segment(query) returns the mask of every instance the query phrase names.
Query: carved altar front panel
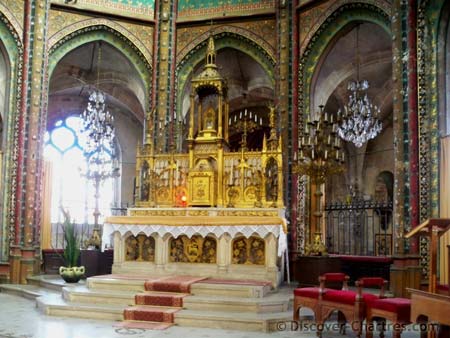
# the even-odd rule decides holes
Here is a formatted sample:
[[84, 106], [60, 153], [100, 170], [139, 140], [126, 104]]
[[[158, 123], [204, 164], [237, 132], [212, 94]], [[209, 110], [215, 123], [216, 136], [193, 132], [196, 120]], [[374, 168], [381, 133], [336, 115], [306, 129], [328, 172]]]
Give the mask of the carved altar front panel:
[[242, 236], [233, 240], [232, 248], [233, 248], [232, 255], [233, 253], [232, 262], [234, 264], [246, 264], [265, 265], [265, 246], [264, 239], [254, 236], [247, 238]]
[[169, 261], [172, 262], [199, 263], [216, 263], [217, 247], [217, 242], [215, 238], [211, 236], [202, 237], [202, 236], [195, 235], [190, 238], [185, 235], [178, 236], [180, 237], [170, 239], [170, 246]]
[[143, 234], [140, 234], [136, 236], [132, 235], [126, 238], [125, 243], [125, 261], [141, 261], [154, 262], [155, 258], [155, 239], [151, 236], [147, 236]]

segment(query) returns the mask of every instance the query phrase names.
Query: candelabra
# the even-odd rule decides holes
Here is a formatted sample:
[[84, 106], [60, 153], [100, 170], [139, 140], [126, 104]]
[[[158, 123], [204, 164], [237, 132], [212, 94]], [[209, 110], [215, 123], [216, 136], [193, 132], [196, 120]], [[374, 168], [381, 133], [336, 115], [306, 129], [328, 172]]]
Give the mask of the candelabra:
[[[119, 175], [118, 168], [114, 168], [113, 163], [115, 157], [114, 144], [115, 134], [114, 121], [113, 117], [106, 108], [106, 95], [96, 88], [90, 93], [87, 106], [81, 115], [82, 121], [82, 129], [86, 139], [83, 149], [83, 153], [86, 160], [86, 171], [82, 174], [88, 180], [93, 181], [95, 191], [94, 195], [95, 203], [93, 232], [90, 238], [86, 243], [87, 246], [93, 246], [100, 249], [101, 241], [101, 233], [98, 220], [100, 215], [99, 207], [100, 189], [101, 183], [108, 179]], [[101, 55], [101, 45], [99, 45], [98, 53], [97, 76], [97, 87], [98, 83]]]
[[242, 111], [238, 114], [234, 115], [234, 119], [229, 118], [229, 124], [230, 128], [231, 128], [237, 132], [242, 132], [242, 136], [241, 143], [242, 151], [247, 151], [247, 137], [249, 132], [253, 132], [257, 129], [262, 128], [262, 118], [257, 115], [257, 113], [249, 112], [245, 109], [242, 113]]
[[326, 252], [325, 247], [319, 245], [323, 231], [320, 228], [322, 213], [321, 199], [323, 195], [322, 190], [322, 186], [328, 177], [343, 171], [344, 154], [341, 148], [341, 142], [337, 134], [337, 124], [332, 115], [323, 112], [323, 106], [319, 106], [320, 110], [318, 119], [313, 121], [308, 119], [304, 127], [303, 134], [299, 144], [299, 153], [298, 162], [294, 170], [297, 174], [309, 176], [311, 180], [311, 183], [315, 185], [315, 201], [314, 222], [311, 226], [311, 233], [315, 233], [314, 238], [314, 243], [307, 245], [306, 251], [312, 254], [322, 254]]

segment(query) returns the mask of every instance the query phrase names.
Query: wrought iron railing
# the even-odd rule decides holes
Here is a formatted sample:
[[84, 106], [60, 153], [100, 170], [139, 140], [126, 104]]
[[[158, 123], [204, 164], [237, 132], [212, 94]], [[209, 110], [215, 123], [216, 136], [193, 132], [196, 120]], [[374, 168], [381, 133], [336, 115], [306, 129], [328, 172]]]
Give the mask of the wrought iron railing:
[[394, 247], [393, 248], [392, 214], [393, 208], [391, 202], [381, 202], [369, 201], [361, 199], [355, 199], [348, 203], [332, 203], [325, 206], [326, 236], [326, 242], [328, 253], [347, 255], [386, 256], [392, 255]]

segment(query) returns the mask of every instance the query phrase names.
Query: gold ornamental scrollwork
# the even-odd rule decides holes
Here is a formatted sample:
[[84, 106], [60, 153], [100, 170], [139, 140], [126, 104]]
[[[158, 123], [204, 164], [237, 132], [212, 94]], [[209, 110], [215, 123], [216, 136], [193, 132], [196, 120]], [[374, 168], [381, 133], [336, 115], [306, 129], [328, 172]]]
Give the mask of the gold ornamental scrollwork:
[[217, 242], [215, 238], [211, 236], [204, 237], [195, 235], [190, 238], [185, 235], [178, 236], [180, 237], [170, 239], [170, 252], [169, 261], [176, 263], [216, 263], [217, 249]]
[[232, 263], [235, 264], [261, 265], [265, 265], [265, 244], [264, 240], [258, 237], [252, 236], [250, 238], [246, 238], [242, 236], [237, 238], [233, 240], [232, 247], [233, 248], [232, 255]]
[[136, 236], [129, 236], [125, 241], [125, 261], [150, 262], [154, 262], [155, 256], [155, 241], [153, 237], [142, 234]]

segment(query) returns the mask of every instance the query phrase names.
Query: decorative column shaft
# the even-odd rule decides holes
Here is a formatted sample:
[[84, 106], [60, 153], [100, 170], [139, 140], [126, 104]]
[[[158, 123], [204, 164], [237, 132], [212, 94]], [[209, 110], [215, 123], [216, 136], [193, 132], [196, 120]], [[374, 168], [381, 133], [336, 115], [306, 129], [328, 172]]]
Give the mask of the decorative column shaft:
[[156, 82], [154, 88], [155, 116], [155, 122], [154, 127], [158, 134], [155, 137], [155, 147], [158, 151], [167, 152], [173, 139], [174, 126], [173, 105], [173, 99], [170, 93], [174, 93], [174, 76], [175, 48], [176, 46], [175, 41], [176, 31], [175, 21], [177, 13], [177, 0], [160, 0], [157, 4], [157, 14], [155, 32], [155, 56], [154, 60], [155, 64], [153, 76]]
[[16, 235], [12, 249], [11, 279], [12, 283], [26, 283], [26, 278], [39, 270], [38, 253], [40, 229], [40, 216], [42, 168], [42, 141], [45, 128], [42, 107], [43, 97], [47, 93], [42, 90], [47, 63], [45, 50], [46, 46], [47, 16], [50, 3], [46, 0], [25, 0], [24, 31], [24, 46], [22, 96], [22, 101], [19, 124], [19, 155], [17, 180], [18, 184], [15, 219]]
[[[410, 182], [410, 221], [412, 229], [420, 224], [419, 213], [419, 164], [418, 141], [418, 121], [417, 98], [417, 48], [416, 39], [417, 17], [417, 0], [408, 0], [408, 7], [408, 80], [408, 104], [409, 126], [409, 160]], [[413, 253], [418, 253], [418, 240], [416, 239], [411, 242], [410, 252]]]
[[397, 233], [396, 254], [404, 254], [404, 243], [402, 236], [405, 231], [405, 222], [404, 218], [405, 212], [404, 204], [405, 196], [405, 169], [403, 165], [404, 161], [404, 134], [403, 125], [402, 78], [403, 77], [402, 70], [402, 13], [401, 0], [396, 0], [393, 5], [394, 11], [392, 24], [393, 44], [393, 117], [394, 143], [394, 154], [395, 160], [394, 175], [395, 179], [394, 186], [394, 196], [393, 194], [394, 206], [393, 223], [396, 228]]

